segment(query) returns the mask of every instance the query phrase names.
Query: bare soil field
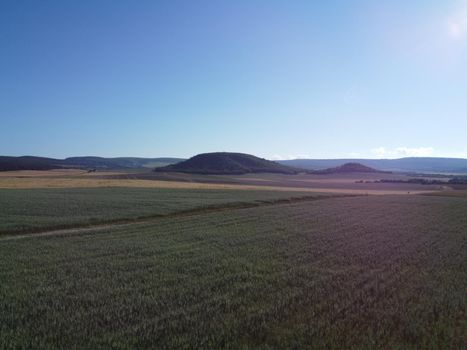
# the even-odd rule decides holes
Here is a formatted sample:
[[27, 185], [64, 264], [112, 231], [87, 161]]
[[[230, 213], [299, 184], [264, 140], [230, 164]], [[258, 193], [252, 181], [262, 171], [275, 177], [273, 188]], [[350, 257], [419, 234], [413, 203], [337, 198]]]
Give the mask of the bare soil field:
[[326, 174], [324, 175], [308, 174], [289, 175], [277, 174], [258, 174], [236, 175], [202, 175], [179, 173], [165, 173], [141, 172], [141, 173], [110, 175], [109, 178], [134, 179], [140, 179], [185, 182], [234, 184], [264, 186], [314, 188], [358, 190], [395, 191], [403, 192], [406, 191], [431, 191], [444, 190], [443, 186], [437, 185], [425, 185], [413, 183], [379, 183], [375, 182], [383, 179], [400, 180], [408, 180], [410, 176], [403, 174], [377, 173]]
[[419, 194], [435, 191], [446, 190], [447, 186], [398, 183], [377, 183], [373, 182], [384, 178], [401, 179], [406, 175], [380, 174], [319, 175], [312, 175], [306, 174], [298, 175], [259, 174], [243, 176], [207, 175], [194, 175], [175, 173], [155, 173], [148, 171], [140, 171], [120, 172], [116, 171], [87, 173], [81, 170], [53, 170], [51, 171], [21, 171], [0, 173], [0, 188], [6, 189], [49, 188], [83, 188], [114, 187], [204, 189], [220, 190], [225, 189], [248, 190], [267, 190], [363, 194]]

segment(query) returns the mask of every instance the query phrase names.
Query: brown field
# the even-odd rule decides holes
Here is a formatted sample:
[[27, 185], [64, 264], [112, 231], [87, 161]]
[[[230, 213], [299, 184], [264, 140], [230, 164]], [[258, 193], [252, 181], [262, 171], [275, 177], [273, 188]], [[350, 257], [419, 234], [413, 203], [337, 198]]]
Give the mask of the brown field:
[[186, 189], [209, 189], [218, 190], [222, 189], [243, 190], [267, 190], [313, 192], [380, 195], [387, 194], [423, 194], [446, 189], [439, 186], [425, 186], [416, 184], [368, 183], [354, 183], [358, 180], [372, 181], [381, 178], [381, 174], [357, 174], [334, 176], [336, 175], [295, 175], [297, 176], [263, 174], [244, 176], [221, 176], [174, 174], [155, 174], [151, 172], [117, 172], [119, 171], [88, 173], [84, 170], [71, 170], [31, 171], [17, 171], [0, 173], [0, 188], [7, 189], [56, 188], [86, 188], [109, 187], [167, 188]]
[[200, 175], [177, 173], [167, 173], [141, 172], [139, 173], [113, 175], [105, 176], [109, 178], [157, 180], [208, 183], [237, 184], [246, 185], [309, 188], [328, 190], [330, 189], [349, 190], [356, 190], [360, 193], [368, 191], [396, 191], [395, 193], [418, 191], [436, 191], [448, 189], [445, 186], [402, 183], [376, 183], [374, 182], [382, 179], [405, 180], [411, 178], [403, 174], [369, 173], [337, 174], [322, 175], [306, 174], [293, 175], [271, 174], [224, 175]]
[[34, 177], [54, 177], [78, 175], [86, 174], [87, 171], [76, 169], [57, 169], [53, 170], [30, 170], [8, 171], [0, 171], [0, 178], [13, 178]]
[[457, 197], [462, 198], [467, 197], [467, 190], [444, 190], [446, 191], [441, 191], [425, 193], [424, 195], [430, 196], [434, 196], [453, 197]]

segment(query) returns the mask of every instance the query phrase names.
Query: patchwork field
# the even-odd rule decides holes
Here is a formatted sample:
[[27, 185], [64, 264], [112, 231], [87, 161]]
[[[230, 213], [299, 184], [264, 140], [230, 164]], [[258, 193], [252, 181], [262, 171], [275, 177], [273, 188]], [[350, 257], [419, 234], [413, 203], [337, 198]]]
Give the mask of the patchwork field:
[[[467, 336], [467, 197], [400, 195], [343, 197], [321, 196], [300, 201], [279, 201], [291, 194], [241, 191], [151, 191], [130, 189], [49, 190], [0, 191], [3, 229], [23, 230], [23, 221], [34, 227], [60, 225], [71, 220], [81, 223], [93, 218], [110, 219], [160, 214], [207, 205], [221, 206], [223, 211], [196, 211], [188, 215], [158, 217], [125, 225], [111, 225], [70, 232], [64, 231], [48, 236], [27, 236], [15, 239], [0, 238], [0, 348], [117, 348], [269, 348], [362, 349], [465, 349]], [[229, 207], [229, 203], [257, 203], [249, 208]]]
[[0, 172], [0, 189], [34, 189], [57, 188], [106, 188], [110, 187], [131, 188], [154, 188], [214, 190], [281, 191], [290, 191], [321, 193], [374, 194], [378, 195], [387, 194], [418, 194], [449, 190], [450, 186], [430, 185], [425, 185], [410, 183], [378, 183], [374, 182], [384, 178], [399, 179], [408, 179], [407, 175], [395, 174], [353, 174], [321, 175], [300, 174], [296, 175], [270, 174], [222, 175], [203, 175], [176, 173], [156, 173], [148, 170], [120, 171], [103, 171], [90, 173], [80, 170], [53, 170], [49, 171], [22, 171]]

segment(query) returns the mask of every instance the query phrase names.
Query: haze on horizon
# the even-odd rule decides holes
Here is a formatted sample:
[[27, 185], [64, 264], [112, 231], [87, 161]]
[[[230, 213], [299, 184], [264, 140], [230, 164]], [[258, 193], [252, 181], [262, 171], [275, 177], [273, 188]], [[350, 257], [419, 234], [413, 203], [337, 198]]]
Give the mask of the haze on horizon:
[[198, 153], [217, 151], [245, 152], [271, 159], [309, 158], [395, 158], [409, 156], [467, 157], [467, 98], [467, 0], [449, 0], [441, 2], [411, 1], [375, 1], [365, 0], [325, 2], [295, 1], [243, 1], [228, 2], [206, 1], [73, 1], [3, 1], [0, 5], [0, 155], [35, 155], [62, 158], [79, 155], [156, 157], [161, 156], [188, 157]]

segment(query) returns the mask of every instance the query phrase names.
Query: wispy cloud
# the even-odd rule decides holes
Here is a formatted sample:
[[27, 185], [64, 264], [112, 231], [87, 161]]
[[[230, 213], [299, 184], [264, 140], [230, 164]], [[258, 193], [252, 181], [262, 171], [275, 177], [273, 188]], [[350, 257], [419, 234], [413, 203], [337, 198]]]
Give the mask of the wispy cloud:
[[419, 147], [415, 148], [405, 147], [399, 147], [390, 149], [383, 147], [379, 147], [371, 150], [371, 155], [381, 158], [387, 158], [410, 157], [426, 157], [433, 156], [434, 150], [432, 147]]

